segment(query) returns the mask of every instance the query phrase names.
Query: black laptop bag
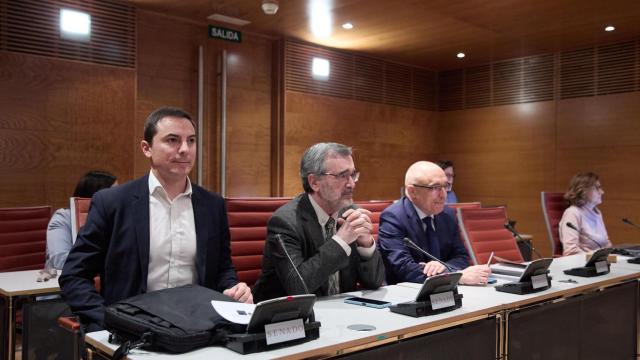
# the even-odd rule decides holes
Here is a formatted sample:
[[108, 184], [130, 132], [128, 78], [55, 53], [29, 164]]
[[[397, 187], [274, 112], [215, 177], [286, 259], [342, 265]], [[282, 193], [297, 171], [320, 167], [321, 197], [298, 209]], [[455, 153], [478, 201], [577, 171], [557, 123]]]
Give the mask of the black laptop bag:
[[235, 330], [234, 326], [215, 312], [210, 300], [230, 301], [234, 300], [216, 291], [196, 285], [188, 285], [180, 287], [150, 292], [122, 300], [107, 307], [105, 314], [105, 328], [110, 331], [110, 342], [117, 342], [122, 344], [113, 355], [111, 359], [120, 359], [133, 349], [140, 347], [150, 350], [172, 353], [183, 353], [195, 349], [207, 346], [224, 343], [228, 334]]

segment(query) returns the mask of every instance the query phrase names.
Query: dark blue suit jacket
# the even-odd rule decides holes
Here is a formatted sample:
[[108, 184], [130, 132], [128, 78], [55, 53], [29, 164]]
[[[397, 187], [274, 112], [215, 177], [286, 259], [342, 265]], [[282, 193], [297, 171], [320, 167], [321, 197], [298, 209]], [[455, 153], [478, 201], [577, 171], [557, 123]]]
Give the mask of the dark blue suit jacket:
[[430, 249], [427, 236], [423, 228], [422, 221], [419, 217], [413, 205], [408, 198], [404, 197], [387, 208], [381, 214], [377, 246], [382, 255], [386, 271], [386, 280], [388, 284], [394, 284], [400, 282], [413, 282], [422, 283], [426, 278], [422, 271], [423, 267], [418, 263], [432, 261], [427, 256], [404, 245], [403, 240], [406, 236], [423, 249], [452, 267], [458, 269], [463, 269], [469, 266], [469, 256], [459, 236], [459, 230], [453, 214], [453, 210], [446, 207], [443, 212], [435, 216], [435, 226], [438, 239], [439, 249]]
[[[150, 236], [148, 175], [139, 179], [111, 188], [100, 191], [93, 196], [86, 223], [81, 229], [75, 243], [68, 256], [59, 280], [63, 295], [74, 313], [80, 316], [81, 322], [87, 326], [88, 331], [98, 330], [103, 326], [104, 308], [117, 301], [146, 292], [149, 261]], [[222, 291], [233, 286], [238, 282], [235, 270], [231, 262], [228, 224], [224, 201], [219, 195], [213, 194], [192, 183], [192, 200], [196, 232], [196, 267], [198, 284], [218, 291]], [[93, 280], [96, 275], [100, 275], [101, 283], [100, 294], [96, 291]]]

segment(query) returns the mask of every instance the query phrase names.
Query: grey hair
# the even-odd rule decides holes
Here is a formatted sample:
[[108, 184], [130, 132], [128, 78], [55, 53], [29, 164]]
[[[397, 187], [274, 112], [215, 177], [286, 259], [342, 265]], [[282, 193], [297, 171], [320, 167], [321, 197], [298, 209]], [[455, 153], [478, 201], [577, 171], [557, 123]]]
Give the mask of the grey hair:
[[334, 155], [345, 157], [352, 155], [352, 148], [338, 143], [317, 143], [306, 150], [301, 160], [300, 169], [300, 174], [304, 191], [307, 193], [314, 193], [308, 181], [308, 176], [312, 174], [322, 174], [326, 172], [325, 163], [326, 160], [329, 156]]

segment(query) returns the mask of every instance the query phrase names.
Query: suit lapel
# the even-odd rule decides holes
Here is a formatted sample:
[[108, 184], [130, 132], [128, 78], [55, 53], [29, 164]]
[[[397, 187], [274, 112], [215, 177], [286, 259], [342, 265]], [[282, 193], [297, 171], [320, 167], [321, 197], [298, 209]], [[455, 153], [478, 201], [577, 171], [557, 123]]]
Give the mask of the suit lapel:
[[133, 196], [132, 206], [134, 210], [133, 215], [136, 232], [136, 239], [141, 269], [140, 269], [142, 276], [142, 291], [146, 293], [149, 261], [150, 233], [149, 206], [149, 197], [148, 174], [141, 179]]
[[307, 232], [313, 243], [314, 247], [313, 252], [323, 244], [324, 240], [322, 230], [318, 221], [317, 216], [309, 199], [309, 194], [303, 194], [299, 204], [299, 211], [301, 218], [305, 224], [304, 223], [303, 229]]
[[422, 225], [422, 221], [419, 217], [413, 205], [408, 198], [404, 197], [402, 199], [405, 212], [407, 214], [409, 226], [410, 226], [411, 232], [417, 238], [410, 239], [422, 247], [428, 244], [428, 240], [425, 232]]
[[207, 247], [208, 231], [206, 224], [207, 221], [211, 222], [214, 219], [208, 214], [206, 206], [202, 202], [199, 191], [192, 183], [192, 196], [191, 198], [194, 215], [194, 221], [196, 232], [196, 270], [198, 274], [198, 280], [200, 284], [205, 284], [206, 264]]

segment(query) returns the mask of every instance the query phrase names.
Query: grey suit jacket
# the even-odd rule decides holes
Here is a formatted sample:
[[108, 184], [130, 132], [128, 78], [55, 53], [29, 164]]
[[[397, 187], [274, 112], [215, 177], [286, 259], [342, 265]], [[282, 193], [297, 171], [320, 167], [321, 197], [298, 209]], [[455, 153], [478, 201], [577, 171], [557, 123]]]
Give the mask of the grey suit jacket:
[[268, 235], [265, 244], [261, 275], [253, 289], [254, 300], [259, 301], [287, 295], [306, 293], [304, 286], [284, 253], [276, 235], [284, 241], [287, 250], [310, 291], [319, 296], [326, 296], [328, 292], [328, 277], [332, 274], [340, 270], [340, 292], [356, 291], [358, 282], [363, 288], [375, 289], [382, 285], [384, 278], [384, 268], [380, 254], [376, 250], [371, 258], [365, 259], [361, 257], [356, 249], [356, 242], [351, 244], [352, 252], [348, 257], [343, 248], [335, 241], [325, 241], [320, 224], [307, 194], [301, 194], [274, 212], [268, 224]]

